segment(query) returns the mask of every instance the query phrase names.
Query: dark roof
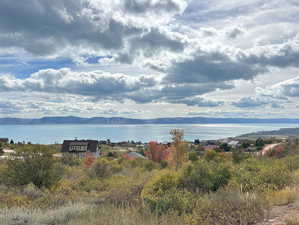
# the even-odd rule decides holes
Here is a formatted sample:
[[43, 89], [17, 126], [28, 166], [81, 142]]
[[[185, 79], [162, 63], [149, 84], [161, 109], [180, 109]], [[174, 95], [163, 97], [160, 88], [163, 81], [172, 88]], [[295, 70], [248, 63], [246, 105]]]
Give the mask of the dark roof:
[[63, 143], [61, 150], [61, 152], [73, 152], [71, 151], [70, 150], [70, 146], [73, 145], [79, 146], [82, 145], [87, 145], [87, 151], [92, 152], [97, 152], [98, 148], [98, 141], [94, 140], [65, 140]]
[[7, 138], [0, 138], [0, 142], [2, 143], [6, 143], [10, 140]]

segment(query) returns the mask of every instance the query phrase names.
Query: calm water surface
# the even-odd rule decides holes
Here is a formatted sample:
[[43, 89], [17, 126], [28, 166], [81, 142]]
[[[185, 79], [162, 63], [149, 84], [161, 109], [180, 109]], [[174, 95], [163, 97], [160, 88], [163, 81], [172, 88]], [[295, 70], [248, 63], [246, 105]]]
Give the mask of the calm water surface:
[[169, 130], [176, 128], [183, 129], [185, 132], [185, 139], [191, 141], [198, 139], [204, 140], [225, 138], [258, 131], [275, 130], [281, 128], [288, 128], [299, 127], [299, 124], [190, 124], [168, 125], [150, 125], [145, 125], [0, 125], [0, 137], [7, 137], [16, 141], [30, 141], [33, 143], [47, 144], [60, 143], [65, 139], [73, 139], [76, 137], [79, 139], [98, 139], [102, 140], [109, 139], [115, 142], [132, 140], [146, 142], [153, 140], [161, 142], [170, 140]]

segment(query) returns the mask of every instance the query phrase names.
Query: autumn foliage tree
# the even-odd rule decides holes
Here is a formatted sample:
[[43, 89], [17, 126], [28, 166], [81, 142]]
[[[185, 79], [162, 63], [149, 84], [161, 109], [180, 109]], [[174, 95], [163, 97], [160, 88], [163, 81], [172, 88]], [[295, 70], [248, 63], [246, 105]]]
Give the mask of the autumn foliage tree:
[[147, 157], [153, 161], [159, 163], [163, 160], [166, 160], [167, 150], [167, 146], [160, 144], [156, 143], [158, 142], [150, 141], [148, 147], [148, 151], [146, 153]]
[[173, 158], [173, 162], [176, 170], [177, 170], [182, 167], [184, 161], [186, 161], [186, 158], [187, 146], [183, 139], [184, 135], [184, 131], [179, 129], [172, 129], [170, 133], [172, 137], [172, 148], [174, 157]]

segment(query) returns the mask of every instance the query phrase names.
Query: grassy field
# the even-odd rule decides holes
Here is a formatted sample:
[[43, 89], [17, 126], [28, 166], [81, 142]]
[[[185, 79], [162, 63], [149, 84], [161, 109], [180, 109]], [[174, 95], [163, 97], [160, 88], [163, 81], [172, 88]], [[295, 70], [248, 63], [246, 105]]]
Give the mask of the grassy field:
[[[286, 154], [258, 157], [253, 154], [240, 154], [236, 155], [221, 152], [209, 151], [197, 158], [193, 156], [190, 162], [187, 156], [182, 166], [177, 169], [171, 164], [160, 163], [142, 159], [134, 160], [127, 160], [118, 155], [96, 159], [80, 159], [69, 156], [61, 158], [53, 158], [51, 154], [55, 153], [51, 146], [26, 145], [18, 148], [16, 158], [0, 162], [0, 225], [35, 225], [39, 224], [50, 225], [168, 225], [172, 224], [193, 225], [213, 225], [217, 224], [226, 225], [237, 224], [244, 225], [257, 224], [265, 219], [272, 207], [288, 205], [296, 201], [298, 193], [297, 189], [298, 183], [299, 156], [297, 152], [297, 144], [288, 145]], [[290, 220], [287, 224], [296, 224]]]

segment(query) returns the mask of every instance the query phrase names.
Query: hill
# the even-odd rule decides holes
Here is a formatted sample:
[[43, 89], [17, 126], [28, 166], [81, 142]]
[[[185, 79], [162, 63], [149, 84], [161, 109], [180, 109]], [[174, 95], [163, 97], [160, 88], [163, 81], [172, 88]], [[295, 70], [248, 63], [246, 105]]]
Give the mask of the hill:
[[69, 116], [67, 117], [49, 117], [26, 119], [28, 118], [0, 118], [0, 125], [27, 125], [50, 124], [209, 124], [213, 123], [217, 124], [230, 123], [283, 123], [299, 123], [299, 119], [288, 119], [282, 118], [270, 119], [248, 118], [223, 118], [201, 117], [173, 117], [167, 118], [145, 119], [138, 119], [118, 117], [109, 117], [111, 118], [103, 117], [98, 117], [86, 118]]

